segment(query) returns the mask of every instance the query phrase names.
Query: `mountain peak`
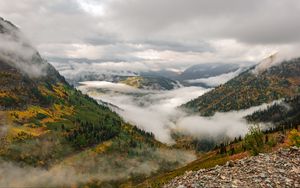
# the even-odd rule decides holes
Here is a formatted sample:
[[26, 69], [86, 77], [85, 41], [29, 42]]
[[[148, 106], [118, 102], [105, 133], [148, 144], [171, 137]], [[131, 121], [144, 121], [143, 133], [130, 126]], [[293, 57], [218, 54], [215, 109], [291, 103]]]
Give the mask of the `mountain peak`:
[[277, 52], [265, 58], [260, 62], [258, 63], [253, 71], [254, 74], [258, 74], [261, 73], [271, 67], [276, 65], [281, 62], [280, 59], [281, 59], [279, 53], [280, 52]]
[[15, 69], [24, 75], [35, 79], [39, 79], [47, 77], [48, 79], [64, 81], [58, 73], [49, 63], [41, 57], [39, 53], [30, 43], [18, 28], [18, 27], [6, 20], [0, 17], [0, 41], [1, 39], [0, 48], [0, 64], [7, 64], [5, 66], [1, 66], [2, 70], [4, 67], [12, 69]]
[[16, 26], [12, 23], [10, 21], [3, 19], [5, 18], [0, 17], [0, 31], [1, 33], [14, 30], [17, 31], [15, 30], [19, 30], [17, 26]]

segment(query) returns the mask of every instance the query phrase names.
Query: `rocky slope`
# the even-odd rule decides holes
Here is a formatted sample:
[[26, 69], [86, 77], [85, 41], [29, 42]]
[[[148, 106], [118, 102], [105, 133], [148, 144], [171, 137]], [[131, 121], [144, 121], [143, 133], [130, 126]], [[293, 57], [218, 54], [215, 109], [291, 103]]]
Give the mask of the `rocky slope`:
[[260, 154], [257, 156], [247, 158], [237, 161], [229, 161], [223, 166], [219, 166], [209, 169], [203, 169], [194, 172], [190, 171], [185, 173], [185, 175], [176, 178], [163, 187], [168, 188], [175, 188], [173, 187], [188, 188], [213, 187], [300, 187], [300, 170], [299, 166], [300, 162], [300, 149], [296, 147], [293, 147], [289, 149], [280, 149], [279, 151], [268, 154]]

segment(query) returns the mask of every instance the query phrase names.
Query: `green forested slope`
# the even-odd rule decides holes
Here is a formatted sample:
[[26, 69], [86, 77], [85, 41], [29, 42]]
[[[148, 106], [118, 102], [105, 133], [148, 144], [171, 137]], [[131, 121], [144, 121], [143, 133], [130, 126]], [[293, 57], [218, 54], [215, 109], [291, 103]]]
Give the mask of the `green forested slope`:
[[154, 139], [153, 135], [145, 132], [125, 122], [115, 113], [108, 108], [97, 104], [96, 101], [78, 91], [69, 85], [65, 80], [52, 66], [42, 59], [38, 52], [25, 41], [17, 27], [2, 19], [0, 21], [0, 37], [9, 44], [19, 47], [11, 51], [6, 51], [5, 45], [0, 47], [0, 115], [1, 119], [0, 124], [0, 157], [7, 160], [29, 165], [45, 167], [49, 167], [69, 156], [87, 149], [93, 148], [101, 153], [112, 152], [121, 153], [126, 156], [130, 154], [138, 148], [150, 148], [154, 149], [162, 145]]
[[254, 112], [253, 114], [246, 116], [246, 119], [251, 122], [257, 122], [272, 123], [276, 125], [275, 127], [283, 128], [279, 126], [283, 126], [290, 127], [296, 126], [300, 124], [300, 95], [297, 95], [297, 96], [286, 98], [282, 101], [273, 105], [269, 106], [267, 109]]
[[254, 68], [246, 71], [226, 83], [199, 97], [183, 105], [183, 107], [189, 111], [200, 113], [201, 115], [208, 116], [212, 115], [216, 112], [227, 112], [233, 110], [245, 109], [285, 97], [294, 96], [300, 92], [299, 85], [300, 87], [300, 58], [298, 58], [283, 62], [279, 65], [271, 67], [265, 71], [255, 74], [252, 72]]

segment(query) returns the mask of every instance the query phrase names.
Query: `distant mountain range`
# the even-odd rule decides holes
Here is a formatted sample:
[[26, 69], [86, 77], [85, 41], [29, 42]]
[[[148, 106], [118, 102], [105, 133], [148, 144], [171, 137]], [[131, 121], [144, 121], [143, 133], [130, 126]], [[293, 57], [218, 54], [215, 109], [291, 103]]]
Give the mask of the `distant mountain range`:
[[[239, 64], [219, 63], [206, 63], [192, 66], [188, 68], [183, 72], [179, 72], [168, 70], [151, 71], [137, 72], [122, 70], [90, 70], [82, 69], [80, 63], [77, 63], [76, 66], [71, 63], [63, 62], [61, 63], [53, 63], [54, 66], [65, 76], [67, 81], [72, 85], [77, 86], [79, 82], [90, 81], [107, 81], [117, 83], [121, 81], [126, 84], [133, 86], [138, 86], [135, 84], [133, 84], [133, 80], [139, 80], [138, 88], [144, 89], [155, 90], [169, 90], [177, 88], [181, 85], [186, 86], [214, 87], [226, 81], [234, 76], [241, 68]], [[250, 66], [252, 63], [244, 63], [244, 67]], [[209, 84], [210, 78], [214, 78], [213, 84]], [[222, 82], [215, 81], [214, 80], [222, 80]], [[83, 59], [77, 59], [79, 61]], [[89, 60], [88, 63], [92, 63]]]
[[240, 67], [241, 65], [237, 63], [236, 64], [224, 63], [206, 63], [194, 65], [188, 68], [182, 72], [177, 72], [168, 70], [164, 70], [144, 72], [140, 73], [142, 77], [143, 76], [152, 77], [163, 77], [180, 82], [184, 86], [198, 86], [208, 88], [214, 87], [219, 85], [224, 82], [225, 82], [235, 76], [238, 71], [254, 64], [249, 62], [248, 64], [246, 63], [243, 64], [243, 67]]
[[231, 72], [233, 72], [239, 69], [239, 65], [237, 64], [216, 63], [215, 63], [210, 63], [206, 64], [201, 64], [192, 66], [188, 68], [182, 73], [180, 75], [180, 79], [183, 80], [189, 80], [196, 79], [213, 77], [217, 76]]

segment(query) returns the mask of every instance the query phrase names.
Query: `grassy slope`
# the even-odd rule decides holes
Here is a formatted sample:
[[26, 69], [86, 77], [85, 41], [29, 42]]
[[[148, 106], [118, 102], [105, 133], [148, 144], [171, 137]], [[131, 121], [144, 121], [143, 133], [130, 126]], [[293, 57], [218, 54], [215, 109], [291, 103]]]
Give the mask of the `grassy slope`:
[[273, 101], [285, 97], [293, 96], [299, 93], [300, 79], [300, 59], [294, 59], [271, 68], [258, 75], [251, 73], [251, 70], [244, 72], [233, 79], [209, 92], [183, 105], [183, 107], [194, 112], [198, 112], [202, 115], [207, 116], [213, 115], [216, 111], [223, 112], [227, 112], [227, 111], [244, 109]]

